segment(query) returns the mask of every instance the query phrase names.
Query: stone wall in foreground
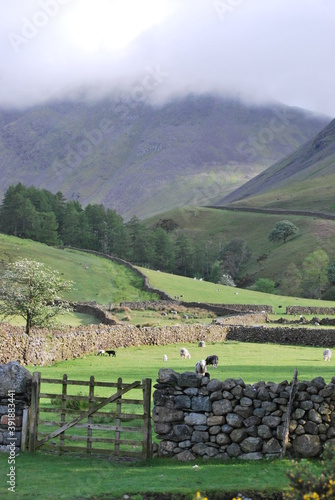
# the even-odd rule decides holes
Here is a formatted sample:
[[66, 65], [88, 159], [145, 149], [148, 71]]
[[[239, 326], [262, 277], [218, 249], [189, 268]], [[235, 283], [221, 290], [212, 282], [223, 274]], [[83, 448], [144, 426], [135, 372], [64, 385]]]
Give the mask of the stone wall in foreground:
[[[244, 383], [242, 379], [229, 378], [223, 381], [187, 372], [181, 374], [169, 369], [160, 369], [153, 396], [154, 402], [152, 417], [154, 421], [154, 430], [160, 442], [156, 452], [160, 456], [174, 457], [182, 461], [194, 460], [198, 457], [226, 460], [231, 458], [252, 459], [270, 458], [280, 456], [282, 447], [284, 428], [292, 386], [286, 380], [278, 384], [259, 382], [252, 385]], [[323, 378], [319, 377], [311, 381], [297, 382], [289, 429], [289, 441], [286, 455], [293, 457], [319, 457], [326, 442], [335, 440], [335, 376], [327, 385]]]
[[6, 365], [0, 365], [0, 452], [8, 452], [10, 463], [15, 463], [15, 455], [20, 448], [22, 443], [22, 432], [24, 413], [27, 412], [30, 404], [32, 376], [29, 371], [15, 362], [11, 362]]

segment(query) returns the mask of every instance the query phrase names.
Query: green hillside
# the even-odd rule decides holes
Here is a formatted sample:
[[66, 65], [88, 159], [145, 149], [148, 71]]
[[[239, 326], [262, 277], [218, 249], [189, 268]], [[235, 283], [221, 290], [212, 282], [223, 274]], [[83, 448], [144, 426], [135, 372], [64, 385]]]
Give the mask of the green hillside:
[[[233, 238], [243, 238], [252, 249], [252, 258], [242, 273], [252, 275], [255, 280], [260, 277], [266, 277], [278, 281], [290, 262], [294, 262], [299, 267], [308, 254], [319, 248], [324, 249], [328, 255], [330, 262], [335, 260], [335, 221], [319, 219], [311, 217], [294, 215], [277, 215], [242, 212], [235, 212], [205, 208], [190, 208], [186, 209], [177, 209], [164, 214], [162, 218], [174, 221], [178, 226], [178, 230], [183, 230], [194, 242], [201, 241], [205, 246], [208, 252], [212, 257], [219, 256], [221, 248]], [[292, 222], [299, 228], [299, 232], [285, 243], [271, 243], [268, 238], [270, 232], [278, 221], [284, 218]], [[153, 218], [146, 222], [153, 225], [157, 219]], [[260, 263], [256, 260], [265, 254], [267, 255]]]
[[46, 188], [54, 193], [61, 191], [67, 199], [77, 199], [81, 204], [100, 203], [115, 210], [128, 220], [134, 215], [143, 218], [180, 206], [197, 205], [211, 205], [285, 156], [313, 137], [328, 123], [329, 119], [295, 108], [279, 105], [251, 106], [241, 102], [208, 95], [204, 96], [190, 96], [167, 103], [159, 107], [114, 99], [92, 102], [59, 102], [20, 111], [0, 111], [0, 175], [1, 179], [0, 198], [8, 186], [19, 181], [28, 186]]
[[61, 250], [38, 243], [0, 234], [0, 258], [2, 262], [13, 261], [20, 257], [24, 257], [42, 262], [52, 269], [58, 270], [65, 279], [75, 281], [74, 289], [65, 298], [72, 301], [93, 301], [106, 305], [123, 301], [151, 300], [158, 297], [142, 290], [143, 280], [128, 268], [103, 258], [80, 252], [67, 249]]
[[294, 152], [261, 173], [248, 182], [219, 201], [218, 205], [234, 204], [238, 206], [295, 209], [301, 210], [320, 211], [328, 213], [334, 213], [335, 189], [335, 120], [328, 124], [315, 138], [309, 141]]
[[150, 285], [156, 288], [163, 290], [172, 296], [182, 296], [182, 300], [188, 302], [204, 302], [216, 304], [232, 304], [268, 305], [272, 306], [275, 314], [284, 314], [287, 306], [294, 306], [335, 307], [335, 301], [316, 300], [282, 296], [251, 291], [235, 287], [229, 287], [212, 283], [150, 270], [139, 268], [148, 277]]

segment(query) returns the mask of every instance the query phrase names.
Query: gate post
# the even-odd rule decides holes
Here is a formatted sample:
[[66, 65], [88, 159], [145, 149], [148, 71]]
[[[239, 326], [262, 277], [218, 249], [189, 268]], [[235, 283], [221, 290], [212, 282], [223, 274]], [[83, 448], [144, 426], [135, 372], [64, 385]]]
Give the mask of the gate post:
[[144, 401], [143, 408], [144, 412], [143, 421], [143, 447], [142, 458], [147, 459], [152, 457], [152, 444], [151, 421], [151, 413], [150, 409], [151, 405], [151, 384], [152, 380], [147, 378], [142, 380], [143, 392], [143, 403]]
[[39, 399], [41, 379], [41, 372], [33, 372], [32, 385], [31, 399], [30, 414], [29, 437], [29, 451], [31, 452], [35, 451], [37, 442], [38, 415], [39, 413]]

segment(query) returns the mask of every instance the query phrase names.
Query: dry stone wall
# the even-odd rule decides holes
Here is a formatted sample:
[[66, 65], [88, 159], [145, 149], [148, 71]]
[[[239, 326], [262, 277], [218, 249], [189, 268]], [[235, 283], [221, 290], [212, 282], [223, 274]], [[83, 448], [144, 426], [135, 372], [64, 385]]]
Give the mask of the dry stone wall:
[[316, 329], [282, 327], [250, 326], [247, 321], [261, 321], [261, 316], [250, 315], [240, 317], [240, 322], [244, 321], [245, 325], [233, 325], [237, 317], [225, 318], [222, 324], [203, 325], [199, 324], [166, 326], [162, 327], [139, 327], [124, 324], [112, 325], [91, 325], [76, 327], [68, 327], [64, 330], [33, 329], [30, 336], [26, 335], [23, 327], [16, 327], [6, 323], [0, 323], [0, 363], [7, 363], [11, 361], [38, 366], [49, 365], [55, 362], [71, 359], [96, 352], [100, 349], [115, 349], [133, 346], [146, 345], [166, 345], [174, 343], [197, 343], [202, 340], [206, 342], [222, 342], [229, 340], [245, 342], [268, 343], [322, 347], [330, 347], [335, 346], [335, 329]]
[[273, 307], [265, 305], [235, 304], [217, 304], [193, 302], [187, 302], [179, 300], [159, 300], [157, 301], [127, 302], [121, 302], [120, 306], [128, 307], [134, 310], [160, 310], [164, 308], [173, 308], [177, 306], [182, 306], [188, 308], [196, 308], [213, 312], [219, 316], [235, 315], [239, 315], [242, 313], [248, 314], [256, 312], [260, 312], [273, 313]]
[[312, 315], [316, 314], [317, 315], [335, 315], [335, 308], [331, 307], [317, 307], [295, 306], [287, 306], [286, 309], [286, 314], [293, 315], [301, 315], [305, 314]]
[[[194, 460], [198, 457], [226, 460], [231, 458], [252, 459], [270, 458], [280, 456], [281, 452], [288, 404], [292, 389], [291, 384], [286, 381], [276, 384], [272, 382], [259, 382], [252, 385], [244, 383], [242, 379], [229, 378], [223, 381], [189, 372], [180, 374], [171, 369], [161, 369], [155, 386], [153, 414], [154, 430], [160, 443], [156, 452], [161, 457], [174, 457], [181, 461]], [[319, 377], [311, 381], [297, 382], [289, 430], [289, 441], [286, 454], [293, 457], [319, 457], [327, 441], [335, 441], [335, 376], [328, 385], [323, 378]]]

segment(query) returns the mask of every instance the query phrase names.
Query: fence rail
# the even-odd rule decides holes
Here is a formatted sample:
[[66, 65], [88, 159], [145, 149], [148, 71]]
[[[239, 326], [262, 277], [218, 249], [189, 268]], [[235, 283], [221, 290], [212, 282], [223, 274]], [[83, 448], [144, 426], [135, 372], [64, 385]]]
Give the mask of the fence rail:
[[[144, 459], [151, 457], [151, 419], [150, 414], [151, 392], [151, 379], [145, 379], [131, 383], [124, 383], [121, 377], [115, 382], [99, 382], [92, 376], [89, 381], [69, 380], [65, 374], [62, 379], [42, 378], [40, 372], [34, 372], [33, 377], [32, 399], [30, 412], [29, 441], [29, 450], [32, 452], [40, 448], [61, 452], [80, 452], [87, 454], [140, 457]], [[85, 393], [74, 394], [73, 390], [81, 387]], [[140, 390], [142, 394], [138, 398], [134, 392]]]

